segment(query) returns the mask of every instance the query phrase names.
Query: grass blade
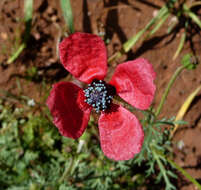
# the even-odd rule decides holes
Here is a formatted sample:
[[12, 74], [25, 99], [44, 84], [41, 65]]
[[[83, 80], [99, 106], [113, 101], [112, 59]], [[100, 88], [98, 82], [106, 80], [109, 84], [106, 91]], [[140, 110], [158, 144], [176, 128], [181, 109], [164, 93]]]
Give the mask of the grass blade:
[[170, 25], [167, 30], [167, 34], [170, 34], [174, 28], [178, 23], [178, 21], [176, 21]]
[[156, 111], [155, 114], [157, 116], [159, 115], [162, 109], [166, 99], [168, 95], [170, 90], [176, 79], [179, 75], [185, 68], [185, 66], [181, 66], [177, 68], [177, 69], [172, 76], [168, 84], [167, 85], [167, 86], [164, 92], [160, 101], [159, 106], [158, 106]]
[[163, 18], [163, 15], [168, 13], [168, 8], [165, 6], [161, 8], [156, 16], [152, 19], [151, 20], [145, 27], [145, 28], [140, 31], [135, 35], [128, 40], [128, 41], [123, 44], [123, 48], [125, 52], [128, 52], [135, 44], [145, 32], [151, 28], [151, 26], [153, 26], [162, 16]]
[[201, 28], [201, 21], [197, 16], [197, 15], [190, 11], [189, 10], [188, 14], [191, 19]]
[[24, 3], [24, 17], [26, 29], [25, 28], [25, 33], [24, 42], [26, 43], [30, 35], [31, 27], [32, 18], [33, 8], [33, 0], [25, 0]]
[[73, 17], [71, 5], [70, 0], [60, 0], [60, 2], [64, 18], [69, 30], [70, 34], [74, 33]]
[[[179, 120], [182, 120], [184, 116], [191, 104], [194, 99], [201, 89], [201, 84], [198, 88], [189, 95], [181, 107], [175, 119], [175, 122]], [[175, 126], [172, 132], [171, 133], [170, 137], [172, 137], [177, 129], [179, 125], [177, 124], [175, 124]]]
[[201, 21], [195, 13], [193, 13], [184, 3], [183, 8], [184, 10], [189, 17], [201, 28]]
[[168, 162], [179, 171], [190, 181], [197, 187], [197, 189], [201, 190], [201, 186], [196, 179], [195, 179], [187, 172], [173, 161], [169, 159], [167, 159]]
[[159, 152], [158, 156], [165, 159], [175, 168], [180, 172], [191, 182], [197, 187], [197, 189], [201, 190], [201, 184], [199, 184], [197, 180], [192, 177], [187, 171], [180, 167], [180, 166], [170, 159], [165, 157], [165, 155], [164, 155], [160, 153]]
[[161, 8], [156, 16], [150, 20], [150, 22], [141, 30], [127, 41], [124, 43], [122, 49], [110, 57], [109, 57], [108, 61], [109, 63], [117, 59], [123, 55], [123, 54], [128, 52], [137, 42], [145, 32], [151, 28], [151, 26], [152, 26], [160, 19], [169, 12], [169, 10], [167, 6], [168, 5], [166, 5]]
[[33, 5], [33, 0], [25, 0], [24, 3], [24, 18], [25, 22], [30, 22], [28, 21], [32, 20]]
[[181, 51], [184, 45], [186, 38], [186, 32], [184, 32], [181, 37], [180, 42], [176, 51], [173, 57], [173, 60], [175, 60]]
[[170, 14], [169, 12], [163, 16], [159, 22], [150, 32], [147, 37], [148, 38], [154, 34], [154, 33], [158, 31], [158, 30], [164, 23], [167, 19]]
[[24, 43], [22, 44], [21, 44], [19, 48], [14, 52], [12, 56], [8, 59], [7, 64], [10, 64], [14, 62], [25, 48], [26, 46], [26, 44]]
[[136, 43], [144, 33], [146, 30], [146, 28], [144, 28], [144, 29], [140, 31], [134, 36], [125, 43], [123, 44], [123, 48], [124, 52], [128, 52]]
[[33, 9], [33, 0], [24, 0], [24, 13], [25, 29], [25, 33], [22, 35], [24, 36], [22, 44], [18, 47], [10, 58], [8, 59], [7, 64], [10, 64], [14, 62], [19, 56], [25, 48], [26, 46], [26, 44], [29, 38], [31, 30], [32, 19]]

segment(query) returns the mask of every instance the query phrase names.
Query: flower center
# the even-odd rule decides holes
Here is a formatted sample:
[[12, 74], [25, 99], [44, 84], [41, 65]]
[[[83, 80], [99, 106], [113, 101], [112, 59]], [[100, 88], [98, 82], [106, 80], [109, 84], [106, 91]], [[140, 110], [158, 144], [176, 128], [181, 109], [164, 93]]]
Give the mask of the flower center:
[[103, 111], [107, 110], [110, 106], [111, 105], [113, 96], [116, 94], [116, 91], [114, 87], [113, 86], [106, 83], [102, 80], [100, 80], [94, 79], [92, 83], [88, 85], [88, 87], [84, 90], [86, 99], [85, 98], [85, 102], [92, 106], [94, 109], [95, 107], [96, 112]]

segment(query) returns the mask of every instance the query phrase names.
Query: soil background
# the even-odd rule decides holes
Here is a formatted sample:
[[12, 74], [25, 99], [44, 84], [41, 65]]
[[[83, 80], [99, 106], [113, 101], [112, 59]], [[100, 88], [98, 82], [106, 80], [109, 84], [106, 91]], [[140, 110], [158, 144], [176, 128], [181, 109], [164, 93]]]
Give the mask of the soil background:
[[[37, 101], [43, 95], [43, 79], [48, 85], [60, 80], [68, 80], [69, 74], [61, 65], [58, 58], [58, 44], [65, 35], [66, 27], [62, 14], [59, 1], [51, 0], [35, 0], [32, 24], [31, 35], [27, 47], [16, 61], [8, 66], [7, 61], [15, 48], [20, 42], [24, 28], [23, 19], [23, 1], [19, 0], [1, 0], [0, 7], [0, 89], [7, 90], [15, 94], [23, 94]], [[123, 43], [143, 28], [164, 4], [165, 2], [161, 0], [72, 0], [71, 3], [73, 11], [75, 31], [94, 33], [100, 35], [107, 43], [108, 57], [113, 54], [121, 48]], [[201, 49], [201, 34], [199, 30], [192, 28], [188, 39], [182, 52], [174, 62], [172, 58], [178, 46], [183, 29], [182, 27], [178, 27], [169, 34], [167, 34], [167, 30], [170, 25], [176, 18], [172, 15], [159, 31], [151, 38], [143, 42], [138, 42], [134, 48], [129, 53], [110, 65], [111, 71], [119, 63], [139, 57], [143, 57], [147, 59], [152, 63], [157, 75], [156, 82], [157, 90], [153, 106], [157, 106], [164, 90], [170, 78], [176, 69], [180, 64], [180, 60], [185, 53], [194, 52], [200, 59]], [[201, 183], [201, 145], [200, 141], [201, 133], [201, 93], [199, 93], [189, 110], [184, 119], [188, 124], [179, 128], [174, 137], [174, 144], [175, 161]], [[201, 84], [201, 64], [193, 71], [186, 70], [178, 77], [169, 94], [160, 118], [169, 118], [176, 115], [183, 102], [193, 90]], [[185, 190], [192, 190], [196, 188], [189, 182], [185, 180], [183, 176], [179, 175], [177, 182], [178, 189]], [[31, 74], [33, 68], [37, 68], [37, 75], [28, 80]], [[178, 147], [178, 142], [183, 143], [183, 146]]]

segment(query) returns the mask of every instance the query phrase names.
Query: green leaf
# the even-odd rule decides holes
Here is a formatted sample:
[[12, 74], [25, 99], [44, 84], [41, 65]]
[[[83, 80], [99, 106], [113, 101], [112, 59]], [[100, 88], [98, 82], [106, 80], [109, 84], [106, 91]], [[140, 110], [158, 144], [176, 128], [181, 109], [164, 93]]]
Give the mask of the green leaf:
[[29, 121], [25, 126], [24, 129], [23, 139], [25, 142], [25, 143], [29, 145], [33, 140], [34, 138], [34, 128], [33, 130], [34, 124], [33, 126], [32, 122]]
[[160, 27], [162, 26], [169, 16], [170, 14], [170, 12], [167, 12], [167, 13], [163, 15], [163, 16], [156, 26], [151, 30], [147, 37], [153, 36], [152, 35], [156, 32], [157, 32]]
[[199, 18], [198, 19], [197, 15], [190, 11], [188, 12], [187, 13], [192, 20], [201, 28], [201, 22]]
[[190, 10], [186, 5], [185, 3], [183, 6], [183, 8], [184, 10], [189, 17], [201, 28], [201, 21], [197, 16], [197, 15]]
[[70, 0], [60, 0], [60, 2], [64, 18], [68, 27], [69, 31], [71, 34], [74, 33], [73, 17], [71, 5]]
[[22, 52], [25, 48], [26, 46], [26, 44], [24, 43], [22, 44], [21, 44], [19, 48], [14, 52], [12, 56], [8, 59], [7, 64], [10, 64], [14, 62]]
[[134, 36], [126, 42], [123, 44], [123, 48], [125, 52], [128, 52], [136, 43], [144, 33], [146, 30], [147, 29], [144, 29], [140, 31]]
[[191, 70], [196, 68], [196, 60], [193, 58], [196, 58], [191, 55], [192, 54], [187, 54], [185, 55], [184, 55], [181, 61], [181, 64], [184, 65], [186, 69]]

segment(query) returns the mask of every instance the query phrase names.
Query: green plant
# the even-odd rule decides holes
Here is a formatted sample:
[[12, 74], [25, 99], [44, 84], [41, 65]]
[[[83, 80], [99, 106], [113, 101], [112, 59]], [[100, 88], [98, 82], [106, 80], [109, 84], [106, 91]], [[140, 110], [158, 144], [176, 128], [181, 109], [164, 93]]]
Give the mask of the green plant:
[[[172, 23], [167, 30], [168, 35], [174, 28], [175, 30], [177, 23], [178, 25], [182, 24], [181, 26], [184, 30], [182, 34], [181, 35], [180, 42], [175, 53], [173, 57], [173, 60], [177, 58], [183, 48], [189, 33], [192, 29], [192, 25], [194, 24], [201, 28], [201, 21], [196, 13], [193, 12], [193, 8], [200, 6], [200, 2], [193, 2], [189, 5], [188, 6], [185, 0], [181, 2], [177, 0], [169, 0], [158, 12], [156, 16], [150, 20], [150, 22], [141, 30], [136, 34], [131, 37], [128, 41], [123, 44], [122, 49], [110, 57], [108, 61], [111, 62], [119, 58], [124, 54], [130, 51], [136, 43], [140, 40], [145, 40], [153, 36], [161, 27], [171, 15], [174, 15], [177, 21]], [[148, 34], [144, 37], [142, 36], [146, 33]], [[178, 4], [177, 6], [175, 5]], [[177, 22], [180, 21], [182, 22]]]
[[27, 45], [28, 40], [30, 35], [32, 23], [32, 19], [33, 5], [33, 0], [24, 0], [24, 15], [25, 29], [24, 36], [22, 40], [22, 44], [16, 47], [16, 49], [10, 58], [8, 59], [7, 64], [10, 64], [14, 62], [19, 56], [26, 47]]

